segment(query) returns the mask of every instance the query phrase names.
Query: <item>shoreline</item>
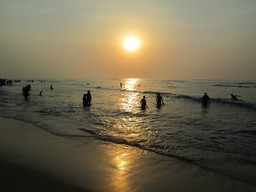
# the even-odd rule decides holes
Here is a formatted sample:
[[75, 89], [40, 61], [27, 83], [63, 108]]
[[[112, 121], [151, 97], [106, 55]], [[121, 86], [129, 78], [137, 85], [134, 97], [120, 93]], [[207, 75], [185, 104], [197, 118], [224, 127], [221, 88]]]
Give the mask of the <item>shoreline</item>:
[[75, 140], [58, 137], [28, 123], [6, 118], [0, 118], [0, 173], [1, 183], [6, 188], [5, 191], [19, 191], [23, 189], [27, 191], [36, 191], [38, 186], [41, 191], [128, 191], [194, 191], [221, 191], [225, 192], [256, 191], [256, 186], [221, 176], [207, 171], [188, 163], [171, 158], [167, 158], [156, 154], [131, 147], [91, 139]]

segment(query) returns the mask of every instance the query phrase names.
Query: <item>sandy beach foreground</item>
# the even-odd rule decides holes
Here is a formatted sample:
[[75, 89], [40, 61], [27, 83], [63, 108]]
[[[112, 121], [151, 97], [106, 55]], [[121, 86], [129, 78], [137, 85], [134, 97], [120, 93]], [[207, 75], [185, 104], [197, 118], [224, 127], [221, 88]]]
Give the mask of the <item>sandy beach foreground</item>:
[[89, 138], [73, 139], [53, 135], [41, 129], [30, 124], [15, 120], [10, 119], [0, 118], [0, 171], [1, 191], [108, 191], [173, 191], [177, 192], [196, 191], [213, 191], [233, 192], [256, 191], [256, 186], [225, 177], [202, 169], [194, 165], [174, 159], [160, 156], [153, 153], [127, 146], [114, 144], [107, 142], [99, 141]]

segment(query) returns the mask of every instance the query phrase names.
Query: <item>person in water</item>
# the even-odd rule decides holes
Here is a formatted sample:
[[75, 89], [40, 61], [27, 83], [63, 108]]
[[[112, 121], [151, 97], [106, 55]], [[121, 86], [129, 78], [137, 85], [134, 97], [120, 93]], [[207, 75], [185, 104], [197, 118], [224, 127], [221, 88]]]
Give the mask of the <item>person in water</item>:
[[207, 106], [210, 102], [210, 99], [208, 95], [206, 94], [208, 93], [205, 93], [201, 100], [203, 106]]
[[147, 105], [145, 96], [143, 96], [143, 99], [142, 97], [140, 104], [141, 102], [141, 109], [144, 110], [145, 110]]
[[50, 89], [51, 90], [53, 90], [53, 86], [51, 84]]
[[156, 97], [157, 108], [160, 108], [163, 103], [163, 99], [161, 95], [160, 94], [159, 92]]
[[232, 94], [231, 95], [231, 100], [238, 100], [236, 95]]
[[23, 95], [25, 100], [28, 100], [28, 96], [31, 95], [29, 93], [31, 89], [31, 87], [29, 83], [27, 86], [23, 87], [22, 92], [23, 90]]
[[83, 105], [86, 106], [90, 106], [91, 105], [91, 101], [92, 99], [90, 91], [88, 89], [87, 94], [84, 94], [83, 97]]

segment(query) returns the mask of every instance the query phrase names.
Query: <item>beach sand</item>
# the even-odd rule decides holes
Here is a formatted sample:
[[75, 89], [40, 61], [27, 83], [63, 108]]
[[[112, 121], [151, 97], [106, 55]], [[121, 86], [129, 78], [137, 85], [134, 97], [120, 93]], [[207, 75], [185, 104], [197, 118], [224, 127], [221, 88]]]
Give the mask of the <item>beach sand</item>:
[[114, 144], [109, 142], [99, 141], [88, 137], [72, 139], [53, 135], [44, 130], [27, 123], [10, 119], [0, 118], [0, 171], [1, 191], [108, 191], [170, 191], [179, 192], [204, 191], [235, 192], [256, 191], [256, 186], [225, 177], [202, 169], [192, 164], [171, 158], [160, 156], [156, 154], [129, 146]]

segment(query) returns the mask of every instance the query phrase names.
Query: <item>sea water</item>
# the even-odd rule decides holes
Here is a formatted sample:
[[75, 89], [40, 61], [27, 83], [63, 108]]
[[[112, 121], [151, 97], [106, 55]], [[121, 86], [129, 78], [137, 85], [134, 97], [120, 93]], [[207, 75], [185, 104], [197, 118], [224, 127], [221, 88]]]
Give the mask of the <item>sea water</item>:
[[[183, 81], [135, 79], [130, 79], [108, 79], [64, 80], [26, 81], [14, 82], [12, 86], [6, 86], [0, 87], [0, 116], [29, 122], [50, 133], [67, 139], [86, 140], [90, 139], [130, 146], [155, 153], [168, 158], [175, 158], [195, 165], [212, 172], [249, 183], [256, 184], [256, 81], [195, 80]], [[92, 106], [83, 108], [82, 98], [88, 89], [92, 93]], [[25, 101], [22, 95], [22, 88], [28, 84], [32, 85], [29, 100]], [[206, 107], [201, 107], [201, 97], [206, 91], [211, 99], [210, 105]], [[156, 107], [156, 93], [161, 93], [165, 104], [160, 108]], [[146, 111], [140, 109], [140, 100], [146, 95], [147, 105]], [[231, 93], [240, 96], [238, 101], [231, 100]], [[38, 95], [42, 89], [42, 96]], [[49, 89], [52, 84], [54, 89]]]

